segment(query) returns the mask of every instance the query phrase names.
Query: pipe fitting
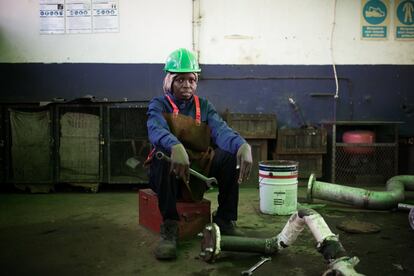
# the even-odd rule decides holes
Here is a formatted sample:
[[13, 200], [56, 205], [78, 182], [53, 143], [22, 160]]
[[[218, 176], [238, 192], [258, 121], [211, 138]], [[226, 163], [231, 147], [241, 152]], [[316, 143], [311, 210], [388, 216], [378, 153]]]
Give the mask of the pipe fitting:
[[326, 223], [325, 221], [320, 214], [315, 212], [315, 213], [309, 216], [305, 216], [304, 219], [309, 228], [318, 244], [320, 244], [327, 239], [336, 236], [331, 231], [329, 227]]
[[330, 263], [334, 260], [347, 256], [347, 254], [344, 248], [340, 242], [337, 236], [333, 236], [326, 239], [321, 243], [319, 245], [317, 248], [318, 252], [319, 252], [323, 255], [324, 259], [328, 261]]
[[307, 200], [310, 202], [314, 201], [313, 200], [313, 196], [312, 192], [314, 183], [316, 180], [316, 178], [314, 174], [312, 173], [309, 178], [307, 188]]
[[337, 259], [329, 264], [329, 269], [322, 274], [322, 276], [336, 275], [353, 276], [364, 276], [364, 274], [359, 274], [361, 273], [356, 272], [354, 267], [359, 263], [359, 258], [355, 256], [351, 258], [349, 257], [344, 257]]
[[372, 191], [360, 188], [340, 185], [326, 182], [316, 181], [314, 174], [312, 174], [308, 180], [307, 195], [308, 200], [311, 201], [315, 198], [348, 204], [362, 208], [378, 210], [385, 210], [397, 207], [398, 203], [404, 201], [405, 196], [404, 194], [405, 190], [414, 190], [414, 175], [403, 175], [395, 176], [388, 180], [386, 184], [386, 191]]
[[207, 224], [204, 228], [204, 229], [200, 236], [203, 238], [201, 244], [201, 251], [199, 255], [204, 261], [209, 262], [214, 262], [218, 255], [220, 254], [221, 250], [221, 236], [219, 227], [214, 223], [210, 223], [212, 224]]
[[292, 214], [288, 221], [282, 230], [277, 236], [277, 242], [279, 251], [280, 250], [289, 246], [294, 243], [299, 235], [303, 230], [305, 226], [305, 220], [301, 218], [298, 214], [299, 212]]
[[271, 238], [265, 239], [231, 236], [221, 236], [219, 227], [213, 223], [206, 225], [203, 232], [202, 237], [200, 257], [207, 262], [214, 262], [221, 251], [233, 251], [263, 253], [268, 255], [273, 254], [291, 245], [295, 241], [306, 225], [308, 226], [317, 242], [317, 249], [329, 263], [329, 268], [324, 275], [332, 275], [327, 272], [335, 273], [337, 271], [341, 273], [345, 276], [357, 276], [362, 274], [355, 272], [354, 267], [359, 261], [357, 257], [350, 258], [346, 256], [346, 252], [339, 240], [338, 236], [332, 233], [328, 226], [321, 215], [312, 209], [301, 209], [292, 215], [280, 233], [276, 236]]

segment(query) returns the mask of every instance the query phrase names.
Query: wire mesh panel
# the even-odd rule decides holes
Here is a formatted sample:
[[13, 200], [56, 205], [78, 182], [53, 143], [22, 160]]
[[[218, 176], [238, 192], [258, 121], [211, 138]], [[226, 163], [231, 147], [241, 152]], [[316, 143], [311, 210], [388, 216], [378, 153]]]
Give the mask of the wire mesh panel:
[[110, 183], [145, 183], [148, 181], [148, 177], [146, 169], [142, 166], [150, 150], [150, 144], [145, 140], [131, 140], [130, 142], [118, 141], [111, 141], [110, 168], [110, 177], [109, 179]]
[[[51, 113], [49, 109], [37, 108], [24, 108], [14, 107], [8, 109], [9, 135], [9, 140], [8, 144], [10, 156], [10, 168], [9, 177], [10, 182], [15, 183], [40, 184], [51, 183], [53, 179], [52, 152], [52, 142], [51, 135], [52, 131], [51, 122]], [[17, 188], [26, 189], [23, 185]]]
[[100, 106], [59, 106], [57, 114], [59, 130], [59, 144], [58, 148], [59, 162], [59, 181], [66, 182], [99, 182], [101, 179], [102, 166], [101, 157], [101, 110]]
[[146, 124], [147, 118], [146, 114], [147, 110], [147, 106], [134, 106], [132, 107], [109, 107], [108, 120], [109, 143], [107, 143], [108, 149], [108, 183], [148, 183], [147, 169], [142, 166], [151, 149], [151, 145], [148, 141]]
[[3, 106], [0, 106], [0, 183], [4, 183], [5, 181], [5, 170], [6, 166], [5, 159], [5, 140], [4, 121], [4, 117], [3, 110], [4, 112]]
[[[395, 175], [396, 165], [395, 154], [396, 156], [396, 147], [390, 146], [366, 146], [364, 147], [371, 150], [362, 153], [355, 153], [347, 151], [347, 148], [351, 148], [355, 146], [347, 145], [344, 145], [336, 147], [336, 183], [341, 184], [354, 186], [355, 185], [369, 185], [382, 186], [390, 178]], [[359, 144], [358, 147], [363, 148]]]
[[383, 186], [387, 180], [398, 173], [398, 124], [401, 122], [377, 121], [339, 121], [335, 122], [325, 122], [325, 124], [331, 124], [332, 128], [332, 160], [332, 168], [331, 181], [335, 183], [353, 186], [373, 185], [378, 186]]
[[147, 139], [147, 128], [146, 124], [147, 118], [146, 111], [147, 113], [147, 109], [144, 105], [143, 107], [110, 107], [109, 117], [110, 137], [112, 140], [123, 139]]

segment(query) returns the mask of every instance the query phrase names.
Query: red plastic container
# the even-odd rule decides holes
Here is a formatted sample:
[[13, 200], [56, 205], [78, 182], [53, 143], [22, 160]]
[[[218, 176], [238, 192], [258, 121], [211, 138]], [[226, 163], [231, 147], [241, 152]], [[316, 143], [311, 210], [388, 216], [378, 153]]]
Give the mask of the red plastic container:
[[[204, 199], [199, 202], [177, 202], [177, 210], [180, 217], [179, 226], [179, 239], [193, 238], [200, 232], [201, 232], [206, 224], [210, 223], [211, 219], [211, 210], [210, 212], [211, 202], [208, 200]], [[158, 208], [158, 196], [150, 189], [141, 189], [138, 194], [139, 200], [139, 224], [157, 233], [160, 231], [160, 225], [162, 222], [162, 217]]]
[[[371, 131], [363, 130], [357, 130], [353, 131], [348, 131], [343, 134], [342, 139], [344, 143], [351, 144], [360, 144], [358, 143], [366, 144], [370, 144], [375, 143], [375, 133]], [[364, 146], [365, 147], [359, 146], [361, 147], [353, 146], [346, 146], [345, 148], [344, 146], [344, 151], [351, 154], [370, 154], [374, 152], [374, 147]]]

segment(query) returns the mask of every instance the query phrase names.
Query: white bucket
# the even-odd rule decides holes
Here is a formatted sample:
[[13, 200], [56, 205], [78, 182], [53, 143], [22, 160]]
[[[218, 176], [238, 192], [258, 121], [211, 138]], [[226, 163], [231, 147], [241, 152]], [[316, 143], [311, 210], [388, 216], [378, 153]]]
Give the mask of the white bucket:
[[259, 162], [259, 175], [260, 197], [260, 211], [265, 214], [288, 215], [292, 214], [297, 210], [297, 206], [298, 162], [287, 160], [272, 160], [270, 161], [263, 161]]

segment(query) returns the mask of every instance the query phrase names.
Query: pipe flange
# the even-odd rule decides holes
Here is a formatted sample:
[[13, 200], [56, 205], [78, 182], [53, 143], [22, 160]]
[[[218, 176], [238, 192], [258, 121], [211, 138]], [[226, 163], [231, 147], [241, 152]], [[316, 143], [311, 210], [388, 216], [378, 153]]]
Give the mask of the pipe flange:
[[349, 275], [362, 276], [364, 275], [357, 272], [356, 271], [354, 267], [359, 263], [359, 258], [355, 256], [353, 257], [344, 256], [335, 260], [330, 263], [329, 264], [329, 268], [328, 270], [324, 272], [323, 276], [332, 275]]
[[308, 202], [312, 202], [313, 200], [312, 193], [313, 185], [316, 179], [314, 174], [312, 173], [309, 178], [307, 188], [307, 198]]
[[[265, 240], [265, 254], [274, 254], [274, 253], [279, 251], [278, 236], [276, 236]], [[283, 247], [283, 241], [281, 247]]]
[[210, 263], [215, 261], [215, 260], [220, 253], [221, 249], [220, 244], [221, 239], [221, 235], [219, 227], [214, 223], [210, 223], [205, 226], [201, 235], [203, 238], [201, 242], [201, 251], [199, 255], [203, 260]]

